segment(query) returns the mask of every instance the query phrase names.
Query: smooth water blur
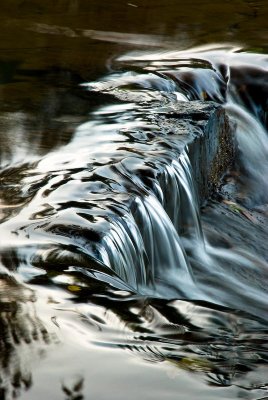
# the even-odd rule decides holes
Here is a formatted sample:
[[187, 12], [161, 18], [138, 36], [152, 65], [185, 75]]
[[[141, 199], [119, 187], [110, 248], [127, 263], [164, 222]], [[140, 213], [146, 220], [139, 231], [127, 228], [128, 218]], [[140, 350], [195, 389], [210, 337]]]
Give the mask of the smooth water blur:
[[[125, 2], [65, 0], [40, 2], [33, 0], [10, 0], [1, 2], [0, 118], [0, 399], [45, 399], [137, 399], [265, 399], [267, 395], [267, 277], [268, 273], [267, 232], [268, 213], [267, 168], [267, 66], [267, 7], [265, 1], [186, 2], [155, 0]], [[187, 102], [204, 100], [200, 113], [204, 115], [212, 109], [211, 101], [223, 104], [230, 118], [237, 126], [235, 137], [237, 152], [235, 161], [226, 174], [217, 193], [200, 209], [195, 180], [187, 151], [182, 151], [184, 143], [202, 132], [204, 121], [191, 122], [184, 118], [177, 127], [164, 117], [177, 104], [187, 112]]]

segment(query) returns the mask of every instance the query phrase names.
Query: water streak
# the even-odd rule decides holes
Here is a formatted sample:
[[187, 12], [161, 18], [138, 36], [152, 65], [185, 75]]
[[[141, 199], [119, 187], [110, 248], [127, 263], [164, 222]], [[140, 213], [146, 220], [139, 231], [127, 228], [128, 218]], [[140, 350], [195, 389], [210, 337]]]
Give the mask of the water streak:
[[236, 129], [236, 139], [238, 147], [239, 165], [240, 169], [243, 169], [243, 175], [241, 181], [243, 194], [241, 195], [245, 198], [245, 202], [249, 202], [249, 205], [260, 204], [265, 204], [268, 200], [268, 187], [267, 183], [268, 169], [268, 146], [267, 133], [260, 121], [259, 121], [242, 107], [231, 101], [226, 106], [228, 114], [234, 119], [237, 126]]

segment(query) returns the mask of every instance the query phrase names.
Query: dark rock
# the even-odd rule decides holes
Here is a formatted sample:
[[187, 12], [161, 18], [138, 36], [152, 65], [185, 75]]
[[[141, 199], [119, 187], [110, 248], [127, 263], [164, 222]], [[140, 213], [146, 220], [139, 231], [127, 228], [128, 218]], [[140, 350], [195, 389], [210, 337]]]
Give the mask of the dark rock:
[[234, 159], [234, 155], [235, 151], [233, 137], [234, 127], [225, 112], [224, 108], [220, 105], [210, 102], [193, 101], [191, 102], [178, 102], [160, 111], [154, 118], [154, 122], [160, 127], [161, 131], [165, 130], [175, 135], [179, 136], [182, 142], [181, 152], [188, 146], [189, 150], [189, 156], [191, 163], [194, 177], [201, 203], [215, 191], [220, 179]]

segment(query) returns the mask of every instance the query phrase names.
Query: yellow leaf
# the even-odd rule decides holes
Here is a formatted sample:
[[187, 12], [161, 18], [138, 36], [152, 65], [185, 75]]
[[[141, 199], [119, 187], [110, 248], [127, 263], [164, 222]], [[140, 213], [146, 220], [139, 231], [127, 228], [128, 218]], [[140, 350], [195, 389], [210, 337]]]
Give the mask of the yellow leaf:
[[70, 285], [66, 288], [69, 288], [67, 289], [73, 292], [76, 292], [81, 290], [81, 287], [80, 287], [76, 285]]

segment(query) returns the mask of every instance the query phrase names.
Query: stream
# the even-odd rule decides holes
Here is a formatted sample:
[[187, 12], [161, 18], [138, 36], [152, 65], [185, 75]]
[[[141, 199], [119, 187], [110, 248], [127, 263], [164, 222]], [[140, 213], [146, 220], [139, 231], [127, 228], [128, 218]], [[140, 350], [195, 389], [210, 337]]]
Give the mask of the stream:
[[[3, 7], [4, 22], [0, 68], [1, 87], [0, 134], [0, 399], [112, 399], [241, 399], [268, 400], [267, 336], [268, 332], [268, 252], [267, 248], [268, 226], [268, 101], [268, 49], [254, 44], [244, 25], [256, 18], [264, 32], [263, 2], [226, 2], [227, 19], [219, 22], [222, 29], [231, 14], [240, 20], [229, 24], [226, 38], [214, 23], [206, 33], [190, 10], [199, 10], [198, 2], [192, 1], [178, 17], [181, 22], [185, 12], [189, 20], [187, 26], [180, 22], [176, 31], [171, 10], [163, 15], [167, 32], [160, 31], [160, 16], [164, 1], [129, 3], [83, 3], [77, 0], [52, 2], [43, 7], [35, 1], [15, 2], [15, 15], [6, 1]], [[189, 147], [184, 145], [186, 136], [193, 137], [203, 131], [207, 114], [221, 108], [233, 131], [235, 155], [212, 194], [203, 199], [199, 193]], [[203, 120], [183, 118], [178, 127], [163, 117], [173, 106], [185, 110], [195, 103]], [[119, 19], [127, 4], [127, 10], [145, 16], [148, 32], [143, 30], [142, 21], [138, 22], [135, 29], [127, 12], [122, 30], [116, 30], [109, 15]], [[219, 5], [217, 1], [207, 9], [209, 20]], [[78, 48], [76, 56], [69, 56], [74, 44]], [[102, 29], [98, 26], [97, 15], [104, 22]], [[34, 44], [27, 50], [30, 36]]]

